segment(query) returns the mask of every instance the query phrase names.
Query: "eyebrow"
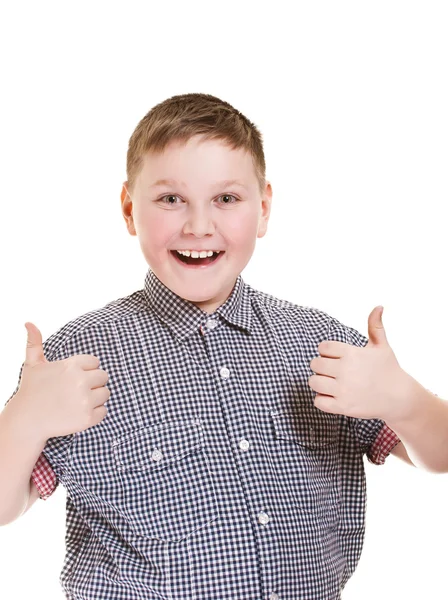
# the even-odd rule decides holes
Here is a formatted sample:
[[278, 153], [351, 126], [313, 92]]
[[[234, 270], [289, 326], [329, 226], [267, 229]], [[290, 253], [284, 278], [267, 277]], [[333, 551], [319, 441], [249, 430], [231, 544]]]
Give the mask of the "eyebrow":
[[[223, 180], [215, 183], [214, 187], [218, 188], [232, 186], [236, 185], [245, 189], [248, 187], [242, 182], [238, 180], [234, 179], [232, 180]], [[150, 186], [150, 188], [159, 187], [169, 185], [167, 186], [174, 185], [179, 185], [186, 187], [185, 182], [178, 182], [173, 179], [160, 179]]]

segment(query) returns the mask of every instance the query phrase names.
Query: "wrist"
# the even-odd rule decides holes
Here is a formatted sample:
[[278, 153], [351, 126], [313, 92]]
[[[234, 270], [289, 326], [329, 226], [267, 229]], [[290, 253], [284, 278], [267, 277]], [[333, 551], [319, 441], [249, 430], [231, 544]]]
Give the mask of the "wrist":
[[392, 402], [390, 414], [384, 419], [388, 426], [395, 431], [402, 429], [402, 426], [408, 426], [414, 422], [420, 423], [428, 411], [429, 406], [438, 401], [437, 397], [426, 389], [416, 380], [403, 370], [402, 372], [399, 385], [399, 391], [396, 397], [396, 401]]
[[31, 445], [44, 447], [47, 441], [48, 437], [42, 426], [41, 428], [42, 420], [39, 415], [35, 415], [32, 409], [32, 405], [28, 398], [18, 392], [9, 402], [3, 411], [5, 418], [8, 422], [8, 427], [19, 437], [26, 443]]

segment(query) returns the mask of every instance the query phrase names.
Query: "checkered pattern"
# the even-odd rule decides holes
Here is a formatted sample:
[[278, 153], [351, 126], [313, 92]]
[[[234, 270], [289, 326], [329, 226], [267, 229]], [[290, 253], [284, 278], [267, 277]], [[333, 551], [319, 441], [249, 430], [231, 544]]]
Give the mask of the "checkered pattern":
[[385, 424], [377, 437], [373, 445], [371, 450], [367, 455], [370, 462], [380, 465], [384, 463], [391, 451], [400, 441], [396, 434]]
[[324, 413], [313, 405], [314, 394], [307, 382], [312, 373], [309, 366], [320, 342], [327, 338], [363, 347], [368, 339], [318, 310], [294, 305], [252, 289], [239, 278], [229, 299], [211, 315], [174, 295], [148, 270], [143, 289], [69, 322], [43, 343], [47, 360], [60, 360], [79, 353], [95, 354], [109, 375], [108, 415], [101, 423], [81, 433], [49, 439], [32, 475], [44, 498], [49, 496], [59, 481], [67, 489], [66, 556], [60, 580], [67, 599], [78, 600], [262, 600], [336, 600], [358, 562], [363, 542], [366, 494], [363, 456], [381, 464], [398, 439], [381, 420], [360, 420]]
[[58, 484], [57, 478], [55, 473], [51, 467], [44, 454], [41, 454], [34, 467], [32, 474], [32, 478], [39, 492], [40, 497], [45, 500], [54, 492]]

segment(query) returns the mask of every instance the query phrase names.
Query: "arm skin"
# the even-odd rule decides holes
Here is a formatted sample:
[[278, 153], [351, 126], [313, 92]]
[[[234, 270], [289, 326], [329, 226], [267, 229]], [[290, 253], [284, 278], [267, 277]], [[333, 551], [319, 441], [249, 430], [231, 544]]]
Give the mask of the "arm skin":
[[416, 466], [410, 458], [402, 442], [400, 442], [392, 449], [391, 454], [392, 454], [408, 464], [412, 466]]
[[411, 387], [415, 390], [409, 399], [409, 409], [400, 419], [390, 420], [387, 424], [398, 436], [401, 441], [391, 452], [406, 462], [425, 469], [434, 473], [448, 473], [448, 402], [436, 396], [427, 390], [416, 381], [411, 378]]
[[31, 480], [31, 475], [35, 464], [45, 445], [45, 441], [36, 436], [35, 428], [26, 416], [26, 412], [21, 409], [19, 392], [7, 405], [0, 414], [0, 526], [5, 525], [17, 519], [31, 507], [38, 495], [36, 486]]

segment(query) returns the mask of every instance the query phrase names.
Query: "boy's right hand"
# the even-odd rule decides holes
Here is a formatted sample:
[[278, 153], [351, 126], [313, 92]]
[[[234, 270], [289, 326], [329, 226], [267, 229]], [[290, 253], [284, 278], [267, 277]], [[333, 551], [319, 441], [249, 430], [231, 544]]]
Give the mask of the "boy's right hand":
[[110, 391], [105, 385], [109, 378], [107, 372], [99, 368], [99, 360], [96, 356], [84, 354], [72, 356], [66, 359], [57, 361], [47, 361], [44, 354], [41, 333], [36, 326], [29, 322], [25, 324], [28, 333], [26, 356], [17, 393], [10, 401], [30, 425], [34, 434], [43, 442], [50, 438], [72, 434], [89, 428], [99, 423], [107, 415], [107, 409], [104, 405], [110, 396]]

